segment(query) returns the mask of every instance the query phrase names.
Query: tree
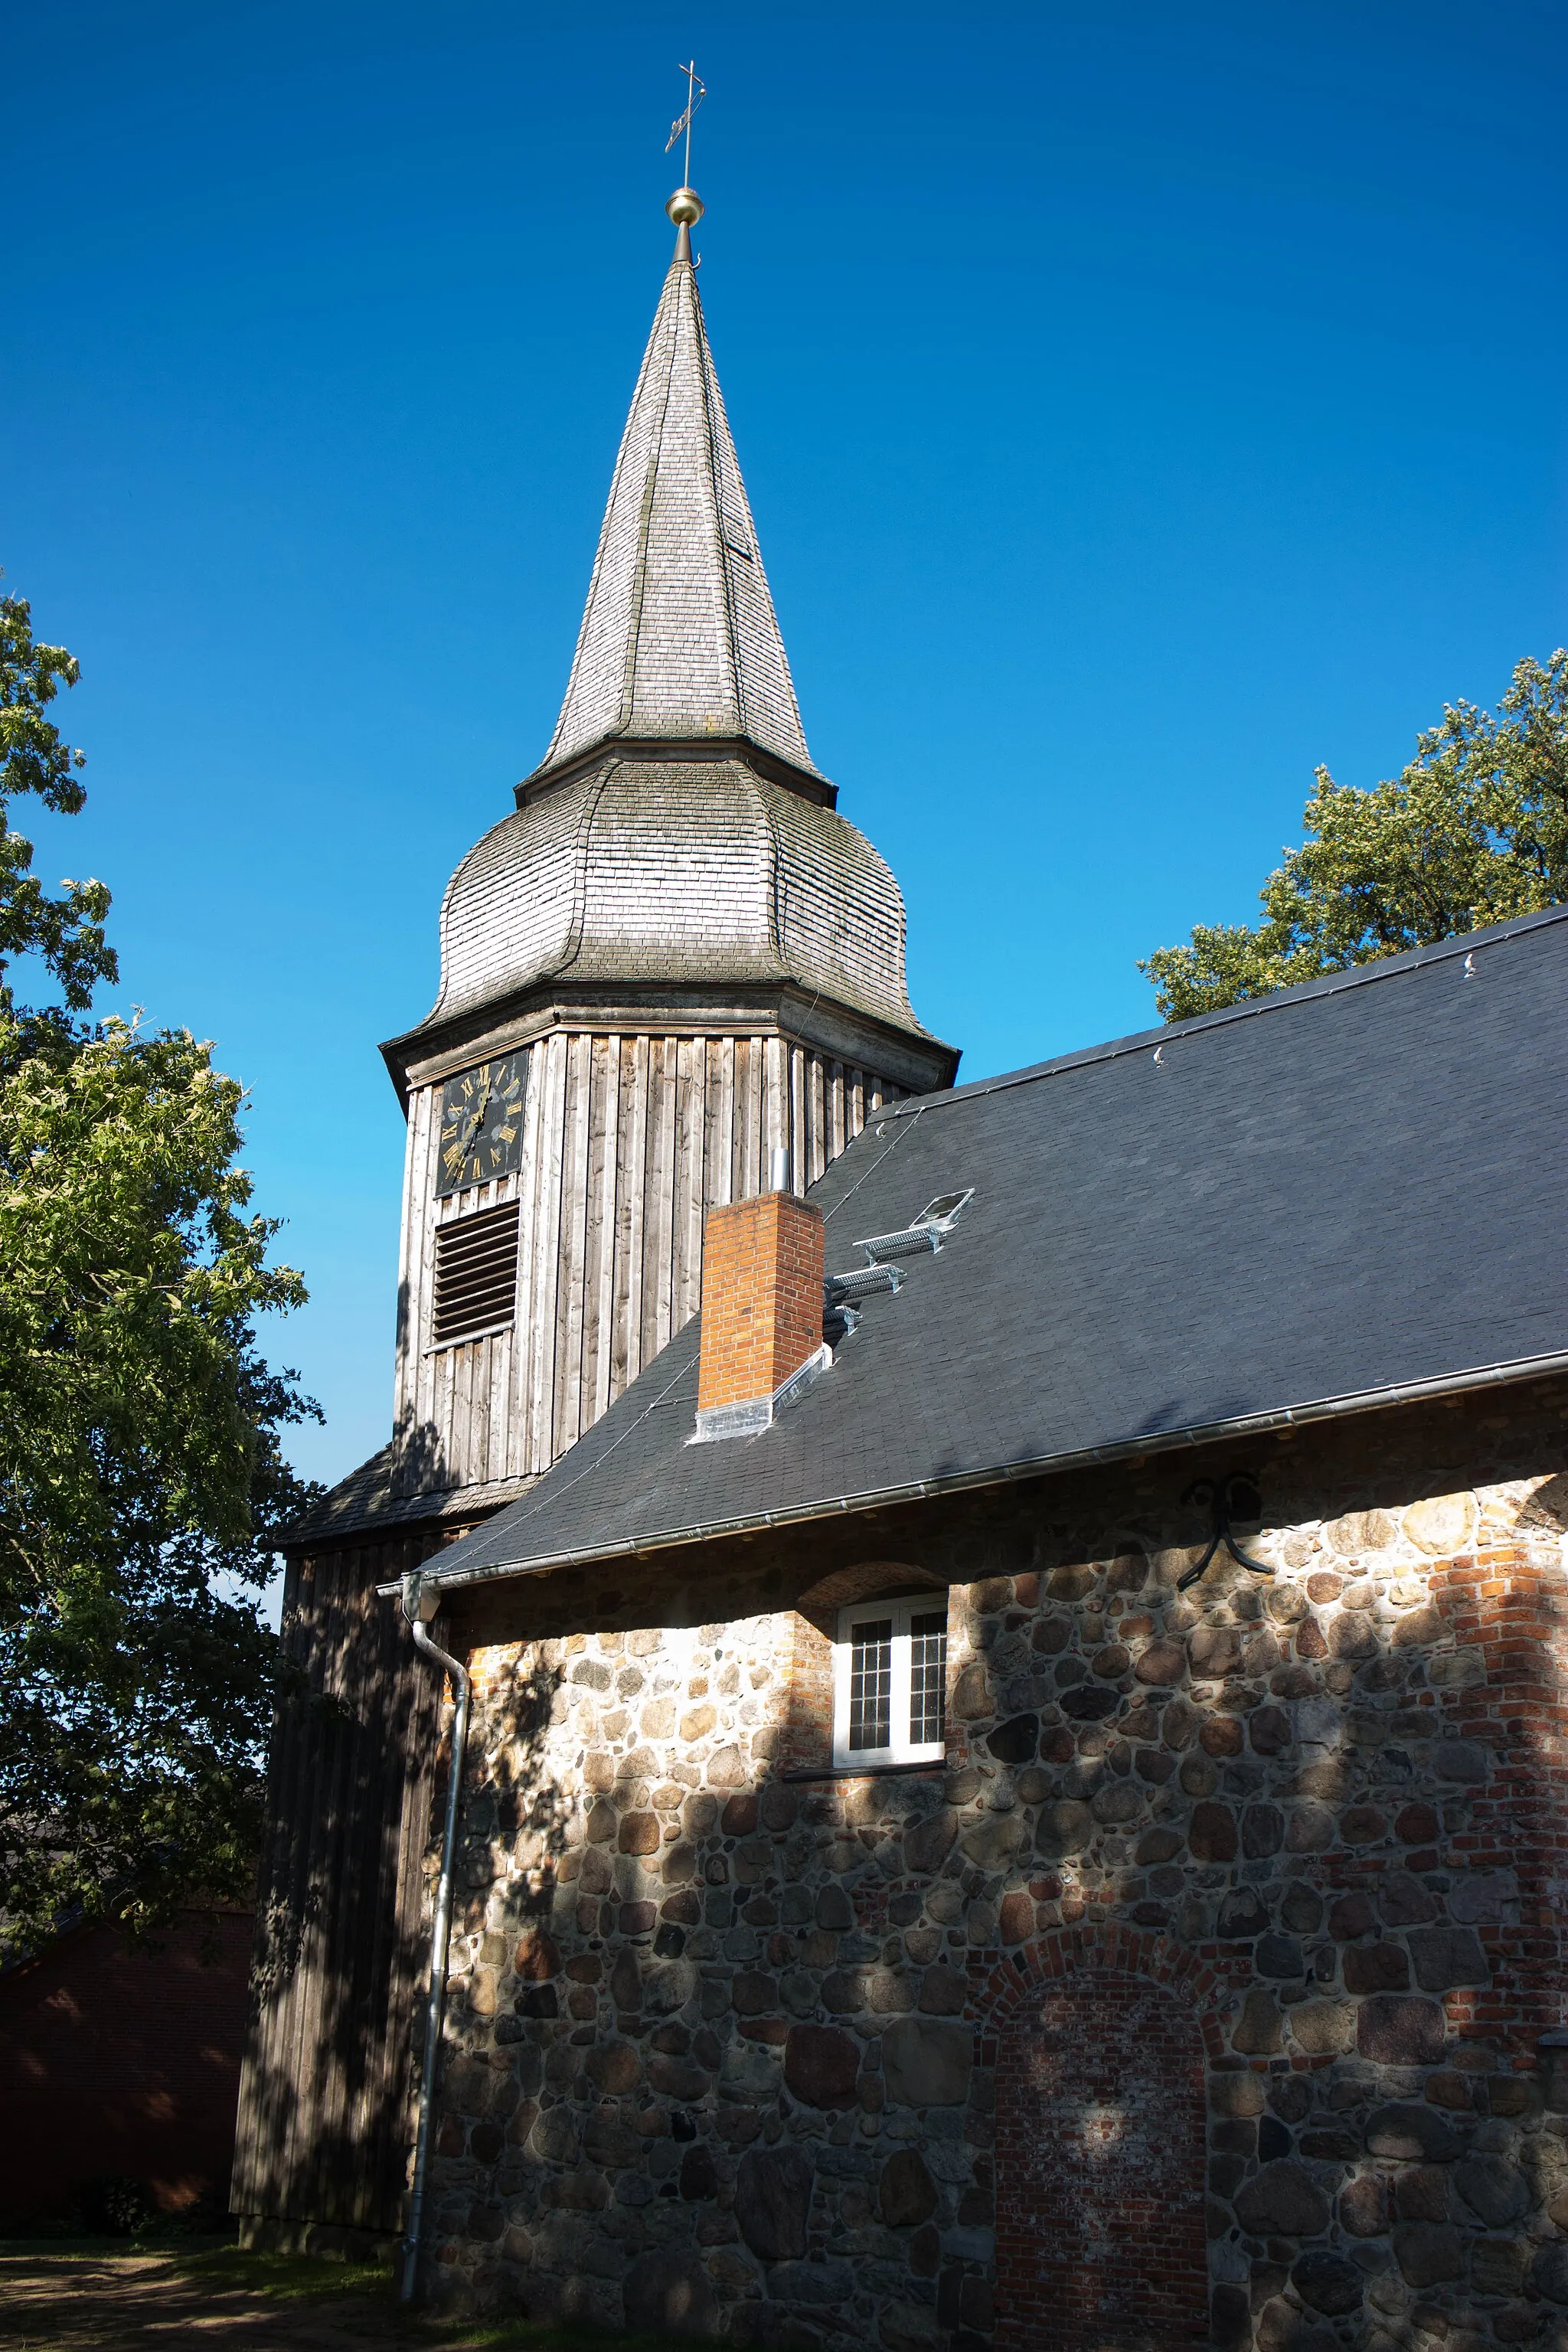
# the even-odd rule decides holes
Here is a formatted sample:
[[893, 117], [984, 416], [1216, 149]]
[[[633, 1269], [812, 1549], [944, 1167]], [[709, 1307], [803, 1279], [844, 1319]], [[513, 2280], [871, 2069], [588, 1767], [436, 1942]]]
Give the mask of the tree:
[[62, 684], [78, 684], [80, 666], [65, 648], [35, 643], [27, 602], [0, 595], [0, 1014], [14, 1009], [6, 969], [17, 955], [37, 955], [58, 982], [65, 1005], [77, 1012], [87, 1010], [96, 982], [119, 977], [117, 961], [104, 937], [110, 894], [98, 881], [63, 883], [63, 897], [49, 898], [31, 873], [33, 845], [9, 829], [8, 802], [28, 793], [55, 813], [72, 815], [81, 810], [86, 795], [78, 775], [86, 755], [68, 748], [46, 713]]
[[1138, 966], [1155, 985], [1161, 1016], [1177, 1021], [1302, 981], [1457, 935], [1568, 899], [1568, 651], [1558, 650], [1545, 665], [1521, 659], [1495, 715], [1466, 701], [1446, 708], [1442, 723], [1418, 736], [1415, 756], [1397, 778], [1366, 791], [1338, 785], [1321, 766], [1303, 815], [1308, 840], [1285, 855], [1259, 893], [1264, 919], [1253, 926], [1195, 926], [1188, 945], [1158, 950]]
[[[79, 765], [45, 712], [59, 684], [77, 680], [70, 655], [32, 643], [26, 605], [7, 598], [0, 607], [0, 1902], [7, 1941], [26, 1945], [70, 1906], [154, 1926], [196, 1892], [247, 1896], [259, 1842], [263, 1750], [278, 1675], [279, 1643], [261, 1621], [256, 1594], [270, 1575], [273, 1535], [308, 1497], [281, 1455], [280, 1431], [317, 1410], [257, 1353], [254, 1318], [304, 1299], [300, 1275], [268, 1258], [277, 1223], [250, 1213], [251, 1181], [237, 1164], [243, 1093], [189, 1033], [80, 1020], [95, 980], [114, 975], [102, 885], [68, 883], [53, 900], [32, 879], [29, 845], [3, 826], [8, 798], [29, 790], [68, 814], [82, 806]], [[5, 967], [29, 952], [58, 984], [63, 1003], [18, 1007]]]

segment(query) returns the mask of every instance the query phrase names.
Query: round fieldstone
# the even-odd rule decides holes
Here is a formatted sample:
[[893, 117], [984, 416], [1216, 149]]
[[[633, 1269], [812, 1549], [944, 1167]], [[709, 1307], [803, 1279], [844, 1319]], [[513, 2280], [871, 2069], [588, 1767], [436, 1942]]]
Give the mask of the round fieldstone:
[[1385, 1927], [1399, 1927], [1432, 1921], [1436, 1916], [1439, 1906], [1436, 1899], [1410, 1871], [1400, 1870], [1390, 1873], [1378, 1888], [1377, 1900], [1379, 1912]]
[[791, 2026], [785, 2043], [784, 2078], [787, 2088], [805, 2104], [822, 2109], [844, 2108], [854, 2104], [860, 2061], [859, 2044], [847, 2032], [837, 2028], [808, 2024]]
[[640, 2077], [641, 2061], [637, 2048], [628, 2042], [597, 2043], [587, 2052], [585, 2062], [586, 2072], [599, 2090], [606, 2095], [620, 2095], [632, 2090]]
[[1491, 1971], [1479, 1938], [1473, 1927], [1434, 1926], [1413, 1929], [1408, 1938], [1417, 1982], [1425, 1991], [1436, 1992], [1489, 1982]]
[[960, 1841], [962, 1853], [983, 1871], [994, 1872], [1003, 1870], [1028, 1843], [1028, 1825], [1021, 1812], [985, 1812], [963, 1835]]
[[1254, 1937], [1265, 1931], [1268, 1925], [1268, 1916], [1254, 1888], [1246, 1887], [1228, 1891], [1220, 1901], [1217, 1922], [1217, 1934], [1224, 1940], [1237, 1940]]
[[1326, 2198], [1309, 2174], [1298, 2164], [1286, 2160], [1266, 2165], [1236, 2194], [1234, 2209], [1244, 2229], [1261, 2236], [1274, 2233], [1300, 2238], [1315, 2236], [1327, 2227], [1331, 2210]]
[[1005, 1895], [1001, 1905], [999, 1929], [1003, 1944], [1013, 1945], [1025, 1941], [1033, 1934], [1035, 1926], [1035, 1911], [1033, 1900], [1027, 1894], [1016, 1891]]
[[1344, 1953], [1342, 1968], [1346, 1991], [1359, 1995], [1407, 1990], [1409, 1984], [1409, 1968], [1406, 1955], [1401, 1948], [1387, 1943], [1366, 1947], [1352, 1947]]
[[1391, 2234], [1396, 2262], [1406, 2283], [1413, 2287], [1426, 2287], [1458, 2277], [1462, 2273], [1464, 2243], [1460, 2232], [1450, 2224], [1424, 2221], [1396, 2222]]
[[1558, 2305], [1568, 2305], [1568, 2239], [1547, 2244], [1536, 2257], [1531, 2273], [1531, 2282], [1542, 2295]]
[[544, 1930], [535, 1927], [526, 1932], [518, 1942], [514, 1960], [514, 1969], [519, 1978], [529, 1982], [543, 1982], [559, 1973], [562, 1966], [561, 1954], [553, 1940]]
[[984, 1667], [978, 1660], [973, 1660], [963, 1668], [954, 1684], [952, 1703], [952, 1713], [961, 1720], [973, 1721], [983, 1719], [992, 1713], [991, 1695]]
[[1261, 1990], [1254, 1990], [1246, 1996], [1240, 2016], [1231, 2036], [1233, 2050], [1246, 2055], [1265, 2055], [1278, 2053], [1282, 2046], [1282, 2028], [1279, 2008], [1270, 1994]]
[[926, 2221], [937, 2207], [937, 2190], [920, 2152], [911, 2148], [898, 2151], [884, 2167], [878, 2190], [882, 2221], [889, 2228], [912, 2228]]
[[1238, 1843], [1236, 1821], [1230, 1811], [1220, 1803], [1205, 1801], [1194, 1806], [1188, 1832], [1189, 1849], [1195, 1859], [1207, 1862], [1227, 1862], [1235, 1858]]
[[1291, 2281], [1305, 2304], [1328, 2316], [1340, 2316], [1357, 2309], [1362, 2302], [1363, 2283], [1361, 2268], [1353, 2262], [1327, 2249], [1312, 2249], [1301, 2254], [1291, 2269]]
[[1283, 1708], [1274, 1706], [1262, 1706], [1254, 1710], [1248, 1721], [1248, 1734], [1252, 1747], [1259, 1755], [1279, 1755], [1290, 1746], [1293, 1734], [1290, 1719]]
[[1452, 2162], [1461, 2152], [1462, 2142], [1433, 2108], [1412, 2103], [1392, 2103], [1375, 2110], [1367, 2125], [1367, 2147], [1373, 2155], [1435, 2164]]
[[1460, 2196], [1489, 2229], [1502, 2229], [1521, 2218], [1531, 2203], [1529, 2186], [1521, 2171], [1499, 2155], [1477, 2154], [1458, 2164], [1453, 2179]]
[[1153, 1687], [1168, 1687], [1183, 1680], [1186, 1670], [1186, 1654], [1181, 1643], [1168, 1639], [1156, 1639], [1147, 1644], [1134, 1666], [1134, 1679]]
[[1241, 1825], [1243, 1855], [1248, 1859], [1264, 1858], [1279, 1852], [1284, 1837], [1284, 1817], [1279, 1808], [1270, 1803], [1254, 1803], [1244, 1808]]
[[694, 2249], [661, 2248], [639, 2255], [627, 2269], [623, 2284], [625, 2320], [628, 2329], [710, 2338], [718, 2334], [719, 2310], [700, 2257]]
[[830, 1884], [822, 1888], [817, 1895], [815, 1906], [815, 1920], [818, 1927], [836, 1932], [851, 1930], [855, 1924], [854, 1909], [847, 1892], [840, 1885]]
[[1033, 1759], [1038, 1747], [1039, 1723], [1037, 1713], [1018, 1715], [997, 1726], [987, 1737], [985, 1744], [990, 1753], [996, 1760], [1011, 1764], [1022, 1764]]
[[[937, 2019], [912, 2016], [898, 2019], [882, 2036], [883, 2070], [888, 2096], [894, 2104], [913, 2107], [962, 2105], [967, 2099], [973, 2065], [973, 2035], [967, 2026]], [[819, 2099], [815, 2105], [841, 2104]]]
[[1357, 2046], [1361, 2056], [1376, 2064], [1423, 2066], [1439, 2063], [1445, 2054], [1446, 2035], [1444, 2011], [1436, 2002], [1418, 1996], [1384, 1992], [1363, 2000], [1357, 2021]]
[[807, 2250], [807, 2226], [814, 2179], [813, 2167], [801, 2148], [787, 2144], [775, 2147], [749, 2149], [740, 2161], [735, 2186], [735, 2217], [749, 2248], [765, 2261], [803, 2259]]
[[1359, 2237], [1381, 2236], [1389, 2226], [1387, 2184], [1383, 2176], [1370, 2172], [1348, 2182], [1340, 2193], [1338, 2208], [1341, 2223], [1349, 2235]]
[[1121, 1702], [1118, 1694], [1106, 1686], [1085, 1683], [1068, 1687], [1059, 1694], [1059, 1701], [1063, 1713], [1076, 1721], [1091, 1722], [1102, 1720], [1115, 1713]]
[[1338, 1897], [1331, 1906], [1329, 1914], [1329, 1933], [1336, 1941], [1351, 1942], [1373, 1930], [1377, 1924], [1376, 1915], [1370, 1899], [1363, 1892], [1354, 1892]]
[[952, 1845], [957, 1831], [956, 1815], [951, 1808], [943, 1806], [925, 1820], [911, 1824], [905, 1832], [903, 1841], [903, 1859], [910, 1873], [934, 1874], [941, 1867]]
[[1438, 1821], [1435, 1809], [1424, 1802], [1413, 1802], [1402, 1808], [1395, 1820], [1394, 1826], [1395, 1835], [1405, 1843], [1415, 1845], [1430, 1843], [1436, 1840], [1438, 1832]]
[[1060, 1800], [1042, 1807], [1037, 1828], [1036, 1845], [1043, 1856], [1059, 1857], [1080, 1851], [1088, 1843], [1093, 1829], [1093, 1818], [1088, 1805], [1076, 1800]]

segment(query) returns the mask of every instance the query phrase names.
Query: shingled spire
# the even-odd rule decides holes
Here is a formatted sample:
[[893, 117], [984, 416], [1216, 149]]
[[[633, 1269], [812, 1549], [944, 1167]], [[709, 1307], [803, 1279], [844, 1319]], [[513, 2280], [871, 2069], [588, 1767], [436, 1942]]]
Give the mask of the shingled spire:
[[689, 229], [703, 209], [692, 191], [681, 189], [666, 207], [678, 226], [677, 243], [640, 371], [614, 476], [565, 698], [545, 760], [527, 782], [530, 788], [601, 743], [747, 742], [816, 780], [708, 340], [690, 250]]

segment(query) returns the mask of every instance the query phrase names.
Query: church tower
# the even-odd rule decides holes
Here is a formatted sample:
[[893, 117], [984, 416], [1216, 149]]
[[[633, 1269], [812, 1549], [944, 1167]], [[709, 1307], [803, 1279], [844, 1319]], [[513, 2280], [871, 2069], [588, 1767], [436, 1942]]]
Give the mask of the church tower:
[[463, 859], [441, 909], [441, 991], [426, 1020], [383, 1049], [409, 1112], [392, 1484], [398, 1499], [439, 1491], [483, 1507], [546, 1470], [697, 1310], [704, 1212], [765, 1189], [777, 1150], [803, 1192], [885, 1100], [951, 1084], [958, 1056], [921, 1026], [906, 995], [903, 901], [888, 865], [836, 808], [837, 793], [811, 760], [704, 325], [689, 229], [701, 205], [687, 189], [669, 201], [678, 236], [621, 443], [565, 698], [544, 760], [516, 789], [516, 808]]
[[295, 1673], [275, 1733], [232, 2201], [246, 2243], [367, 2242], [400, 2228], [409, 2130], [410, 2045], [440, 1693], [394, 1606], [376, 1591], [527, 1489], [698, 1309], [706, 1210], [766, 1190], [783, 1153], [788, 1184], [803, 1192], [887, 1100], [950, 1085], [959, 1057], [918, 1023], [905, 991], [903, 900], [886, 862], [836, 807], [837, 790], [811, 761], [706, 334], [689, 234], [702, 206], [686, 187], [669, 200], [678, 236], [621, 444], [565, 698], [545, 757], [455, 874], [442, 904], [440, 992], [426, 1018], [382, 1049], [408, 1114], [392, 1443], [337, 1486], [288, 1538], [282, 1645]]

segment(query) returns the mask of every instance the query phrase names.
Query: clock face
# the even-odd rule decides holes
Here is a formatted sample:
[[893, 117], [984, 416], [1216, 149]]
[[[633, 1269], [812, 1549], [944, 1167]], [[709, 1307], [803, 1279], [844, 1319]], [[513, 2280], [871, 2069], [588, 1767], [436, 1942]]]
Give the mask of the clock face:
[[522, 1118], [526, 1087], [526, 1055], [519, 1052], [483, 1063], [447, 1080], [442, 1088], [435, 1192], [439, 1197], [515, 1171], [521, 1160]]

